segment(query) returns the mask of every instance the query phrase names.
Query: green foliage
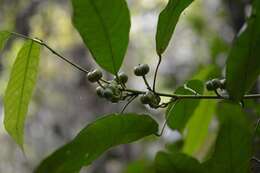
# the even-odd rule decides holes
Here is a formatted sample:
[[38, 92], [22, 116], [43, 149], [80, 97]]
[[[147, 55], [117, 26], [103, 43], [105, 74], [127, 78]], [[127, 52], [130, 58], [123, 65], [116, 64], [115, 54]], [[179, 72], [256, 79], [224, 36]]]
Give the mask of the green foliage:
[[240, 34], [235, 40], [227, 61], [226, 73], [227, 85], [227, 89], [231, 97], [236, 100], [241, 100], [244, 94], [250, 90], [253, 84], [254, 84], [260, 73], [260, 57], [259, 59], [260, 51], [260, 2], [256, 0], [254, 3], [254, 8], [252, 16], [248, 19], [246, 28], [242, 29]]
[[123, 0], [111, 0], [107, 1], [103, 0], [72, 0], [73, 10], [73, 22], [75, 27], [79, 32], [85, 44], [86, 44], [95, 60], [100, 66], [112, 74], [116, 74], [120, 68], [124, 58], [128, 44], [129, 39], [130, 23], [130, 17], [128, 8], [126, 2]]
[[108, 115], [88, 125], [76, 136], [74, 140], [64, 146], [56, 151], [42, 162], [36, 170], [35, 173], [65, 173], [63, 172], [70, 173], [78, 172], [82, 166], [86, 166], [90, 164], [94, 160], [98, 158], [101, 154], [112, 147], [122, 144], [133, 142], [142, 138], [146, 136], [151, 135], [157, 133], [158, 128], [158, 124], [151, 118], [147, 115], [127, 114], [111, 114], [113, 115]]
[[[167, 125], [172, 129], [182, 131], [195, 110], [199, 104], [200, 100], [188, 99], [184, 99], [186, 100], [181, 100], [176, 103], [177, 104], [173, 103], [168, 106], [166, 113], [166, 117], [168, 117]], [[193, 80], [188, 82], [187, 83], [187, 84], [176, 89], [175, 94], [186, 95], [190, 95], [203, 94], [204, 87], [202, 82], [198, 80]]]
[[40, 46], [32, 41], [27, 41], [23, 46], [19, 52], [12, 68], [11, 74], [5, 94], [4, 99], [4, 114], [5, 112], [4, 123], [5, 127], [8, 132], [14, 139], [21, 148], [23, 148], [23, 136], [24, 124], [29, 104], [37, 78], [39, 62]]
[[182, 153], [174, 152], [169, 154], [169, 153], [162, 152], [158, 152], [156, 156], [155, 161], [156, 173], [203, 173], [203, 168], [202, 166], [197, 160]]
[[214, 152], [211, 159], [205, 163], [208, 172], [215, 173], [248, 173], [250, 168], [250, 159], [252, 155], [251, 150], [252, 146], [251, 141], [252, 136], [249, 127], [245, 114], [240, 106], [234, 103], [228, 101], [220, 102], [217, 108], [217, 113], [219, 118], [220, 124], [220, 129], [218, 135]]
[[214, 100], [202, 100], [192, 116], [186, 127], [187, 127], [187, 133], [185, 137], [185, 141], [183, 149], [183, 152], [190, 155], [195, 155], [204, 143], [207, 136], [209, 127], [214, 114], [216, 105], [216, 101]]
[[164, 52], [168, 45], [171, 39], [173, 33], [175, 29], [177, 23], [181, 14], [193, 1], [194, 0], [169, 0], [169, 1], [165, 9], [161, 12], [158, 20], [156, 38], [156, 50], [158, 55], [160, 55]]
[[7, 31], [0, 31], [0, 52], [3, 48], [5, 43], [8, 39], [10, 37], [10, 33]]

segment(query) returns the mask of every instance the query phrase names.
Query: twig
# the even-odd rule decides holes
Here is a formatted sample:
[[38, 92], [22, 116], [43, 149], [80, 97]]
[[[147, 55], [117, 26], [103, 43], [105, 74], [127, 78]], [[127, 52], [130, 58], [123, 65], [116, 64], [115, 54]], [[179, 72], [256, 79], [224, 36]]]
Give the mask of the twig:
[[129, 105], [131, 103], [137, 98], [137, 95], [133, 95], [135, 96], [132, 96], [124, 106], [121, 111], [122, 114]]
[[145, 74], [143, 77], [142, 75], [143, 81], [144, 79], [145, 85], [146, 85], [148, 90], [151, 91], [152, 91], [152, 90], [147, 80]]
[[153, 90], [155, 93], [156, 85], [156, 81], [159, 68], [159, 67], [161, 63], [162, 58], [160, 54], [158, 57], [159, 58], [158, 61], [155, 72], [154, 76], [153, 85]]

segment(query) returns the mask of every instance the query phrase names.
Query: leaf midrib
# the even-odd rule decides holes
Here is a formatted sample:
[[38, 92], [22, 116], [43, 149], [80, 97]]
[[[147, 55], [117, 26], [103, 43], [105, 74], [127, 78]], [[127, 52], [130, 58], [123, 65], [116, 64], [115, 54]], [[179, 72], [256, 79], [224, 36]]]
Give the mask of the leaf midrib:
[[16, 134], [19, 134], [19, 128], [20, 116], [19, 116], [21, 112], [22, 103], [23, 101], [24, 93], [26, 82], [25, 82], [27, 78], [28, 72], [28, 68], [31, 56], [30, 55], [32, 51], [32, 48], [33, 42], [31, 41], [30, 47], [28, 52], [26, 60], [25, 73], [22, 84], [21, 92], [21, 96], [19, 100], [17, 115], [17, 120], [15, 128], [16, 130]]
[[117, 72], [115, 65], [114, 53], [113, 52], [112, 45], [109, 35], [108, 31], [107, 33], [107, 28], [104, 21], [102, 16], [101, 16], [99, 11], [94, 1], [93, 3], [92, 0], [89, 0], [90, 4], [92, 5], [95, 12], [96, 12], [97, 16], [99, 19], [101, 26], [102, 24], [102, 29], [104, 33], [106, 39], [109, 44], [108, 45], [112, 60], [113, 64], [112, 62], [114, 73], [118, 73]]

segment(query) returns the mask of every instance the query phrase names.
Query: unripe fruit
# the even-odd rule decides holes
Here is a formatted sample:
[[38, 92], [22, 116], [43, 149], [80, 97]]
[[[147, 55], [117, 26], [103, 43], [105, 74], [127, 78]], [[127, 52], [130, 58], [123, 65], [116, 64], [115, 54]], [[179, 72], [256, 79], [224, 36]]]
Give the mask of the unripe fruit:
[[207, 81], [206, 83], [206, 87], [208, 91], [213, 91], [215, 89], [213, 85], [212, 81]]
[[140, 98], [141, 103], [144, 104], [149, 104], [151, 100], [150, 99], [147, 95], [142, 95]]
[[111, 99], [113, 96], [113, 91], [109, 88], [105, 88], [103, 94], [106, 99]]
[[121, 72], [120, 74], [119, 72], [118, 79], [119, 81], [124, 84], [128, 81], [128, 77], [125, 73]]
[[220, 80], [218, 79], [212, 79], [211, 82], [212, 80], [212, 84], [214, 88], [215, 89], [216, 89], [220, 88], [221, 84]]
[[99, 87], [96, 88], [96, 92], [99, 97], [104, 97], [104, 89], [103, 88], [99, 86]]
[[221, 89], [226, 89], [226, 79], [221, 79], [223, 80], [220, 80], [221, 85], [220, 86]]
[[88, 73], [87, 76], [88, 80], [91, 82], [95, 82], [99, 81], [102, 77], [103, 76], [101, 71], [97, 69], [93, 70], [93, 71]]
[[143, 74], [145, 75], [149, 73], [150, 69], [148, 65], [149, 64], [141, 64], [140, 67], [141, 69]]
[[142, 76], [146, 75], [149, 71], [150, 69], [148, 65], [146, 64], [142, 64], [137, 66], [134, 68], [134, 74], [137, 76]]
[[159, 105], [161, 100], [160, 96], [154, 94], [154, 96], [152, 100], [149, 104], [150, 107], [154, 108], [158, 108]]

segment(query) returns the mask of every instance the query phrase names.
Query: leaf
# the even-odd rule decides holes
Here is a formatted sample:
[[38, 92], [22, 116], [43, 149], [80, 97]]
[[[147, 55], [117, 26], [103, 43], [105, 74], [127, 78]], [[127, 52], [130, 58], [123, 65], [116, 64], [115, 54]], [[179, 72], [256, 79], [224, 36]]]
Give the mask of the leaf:
[[[186, 124], [195, 110], [197, 106], [198, 106], [200, 101], [197, 99], [184, 99], [186, 100], [182, 100], [178, 101], [174, 106], [174, 103], [169, 105], [166, 112], [166, 118], [168, 119], [167, 124], [169, 127], [175, 130], [176, 129], [180, 131], [182, 131], [184, 128]], [[198, 94], [202, 94], [204, 89], [203, 83], [201, 81], [197, 80], [191, 80], [193, 81], [189, 81], [186, 85], [188, 87], [183, 86], [176, 89], [175, 94], [186, 95], [195, 95], [195, 94], [191, 89], [195, 90]], [[188, 89], [187, 88], [187, 87], [191, 88], [190, 90]]]
[[140, 139], [146, 136], [156, 133], [158, 129], [158, 125], [153, 119], [146, 115], [128, 114], [116, 115], [118, 114], [111, 114], [99, 119], [92, 123], [88, 125], [70, 142], [56, 151], [44, 160], [39, 166], [34, 173], [72, 173], [76, 172], [80, 170], [82, 166], [86, 166], [99, 157], [103, 153], [107, 150], [115, 146], [122, 144], [130, 143]]
[[186, 134], [183, 150], [184, 153], [195, 156], [199, 151], [199, 150], [204, 143], [206, 138], [208, 134], [208, 130], [213, 117], [214, 111], [215, 113], [216, 101], [214, 100], [202, 100], [187, 124], [187, 136]]
[[73, 22], [75, 27], [80, 34], [85, 44], [86, 44], [95, 60], [100, 66], [112, 74], [116, 74], [120, 68], [124, 58], [128, 44], [129, 40], [130, 24], [130, 16], [127, 4], [124, 0], [72, 0], [73, 12]]
[[194, 0], [169, 0], [169, 1], [165, 9], [160, 13], [157, 26], [156, 41], [156, 50], [158, 55], [160, 55], [164, 52], [168, 45], [171, 39], [173, 33], [175, 29], [177, 23], [181, 14], [193, 1]]
[[8, 39], [10, 37], [10, 33], [7, 31], [0, 31], [0, 52], [3, 48], [5, 43]]
[[4, 101], [4, 115], [5, 113], [4, 122], [5, 128], [7, 131], [23, 150], [23, 132], [26, 115], [28, 111], [29, 103], [32, 96], [33, 90], [35, 86], [37, 77], [39, 64], [40, 46], [32, 41], [27, 41], [23, 46], [19, 52], [13, 66], [7, 88], [5, 92]]
[[201, 164], [195, 159], [184, 154], [176, 152], [170, 154], [163, 152], [158, 152], [156, 156], [155, 161], [156, 173], [203, 173], [203, 168]]
[[241, 107], [237, 104], [232, 103], [227, 101], [224, 101], [219, 103], [217, 110], [218, 115], [220, 123], [220, 130], [218, 135], [214, 152], [211, 159], [207, 162], [205, 164], [207, 168], [207, 172], [216, 173], [248, 173], [250, 169], [250, 162], [252, 145], [251, 144], [252, 135], [250, 131], [248, 122], [247, 121], [246, 116]]
[[123, 171], [123, 173], [155, 173], [155, 171], [153, 165], [152, 166], [148, 160], [138, 160], [133, 162], [132, 162], [129, 164], [127, 166]]
[[259, 59], [260, 53], [260, 1], [255, 0], [254, 2], [255, 8], [253, 14], [247, 23], [247, 27], [243, 30], [242, 30], [240, 34], [235, 40], [227, 61], [226, 73], [227, 85], [227, 89], [232, 99], [237, 100], [241, 100], [244, 94], [249, 91], [257, 79], [260, 73], [260, 57]]

